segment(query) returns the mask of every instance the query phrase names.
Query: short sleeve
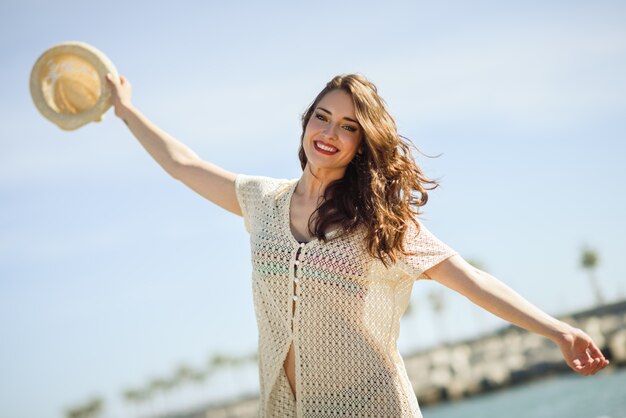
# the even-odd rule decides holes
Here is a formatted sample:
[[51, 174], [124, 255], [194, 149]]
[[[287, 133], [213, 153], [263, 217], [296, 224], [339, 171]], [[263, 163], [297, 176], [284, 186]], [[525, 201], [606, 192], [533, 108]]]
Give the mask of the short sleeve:
[[254, 223], [264, 216], [268, 217], [268, 211], [271, 211], [270, 199], [282, 185], [289, 181], [285, 179], [280, 179], [264, 176], [237, 174], [235, 180], [235, 190], [237, 199], [241, 209], [245, 228], [248, 233], [252, 232]]
[[254, 176], [243, 174], [238, 174], [235, 179], [235, 186], [236, 196], [241, 209], [245, 228], [249, 234], [251, 230], [250, 225], [250, 216], [254, 209], [255, 201], [258, 201], [259, 197], [260, 187], [259, 180]]
[[411, 222], [405, 238], [405, 248], [408, 252], [415, 253], [415, 255], [403, 255], [399, 257], [400, 267], [408, 274], [416, 280], [429, 278], [424, 272], [444, 260], [458, 253], [458, 252], [439, 239], [428, 229], [424, 225], [419, 219], [418, 221], [420, 229], [418, 233], [416, 226]]

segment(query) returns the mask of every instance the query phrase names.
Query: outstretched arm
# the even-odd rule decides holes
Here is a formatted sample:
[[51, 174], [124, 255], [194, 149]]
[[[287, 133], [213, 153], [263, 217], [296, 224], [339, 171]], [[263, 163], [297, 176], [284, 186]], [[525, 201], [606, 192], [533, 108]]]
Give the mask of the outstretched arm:
[[508, 286], [491, 275], [472, 266], [459, 255], [454, 255], [432, 267], [425, 272], [428, 277], [463, 295], [476, 304], [505, 320], [525, 329], [542, 335], [552, 340], [560, 349], [568, 366], [576, 372], [585, 375], [594, 374], [609, 363], [589, 336], [581, 330], [557, 319], [547, 314], [532, 304]]
[[241, 216], [242, 214], [235, 192], [235, 182], [236, 174], [203, 160], [188, 147], [158, 127], [137, 109], [131, 102], [132, 87], [129, 81], [122, 75], [117, 79], [109, 75], [107, 81], [111, 89], [111, 97], [116, 116], [123, 120], [133, 134], [145, 149], [153, 158], [167, 173], [210, 201], [231, 212]]

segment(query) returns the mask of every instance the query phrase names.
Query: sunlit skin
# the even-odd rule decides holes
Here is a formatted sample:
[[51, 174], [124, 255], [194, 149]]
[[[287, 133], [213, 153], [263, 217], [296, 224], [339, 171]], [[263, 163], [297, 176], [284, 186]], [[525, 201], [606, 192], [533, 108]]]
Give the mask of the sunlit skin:
[[507, 285], [492, 275], [474, 267], [458, 254], [444, 260], [424, 272], [428, 277], [461, 294], [477, 305], [507, 321], [527, 330], [540, 334], [550, 339], [559, 347], [568, 366], [577, 373], [584, 375], [591, 375], [608, 366], [609, 362], [589, 335], [580, 329], [572, 326], [547, 314], [528, 301]]
[[[526, 330], [540, 334], [550, 339], [559, 347], [568, 366], [577, 373], [591, 376], [606, 367], [609, 363], [593, 340], [583, 331], [547, 314], [532, 304], [504, 283], [488, 273], [472, 266], [457, 253], [424, 271], [425, 276], [461, 294], [477, 305], [499, 317]], [[350, 94], [342, 90], [335, 90], [326, 94], [318, 104], [305, 129], [303, 148], [308, 161], [291, 199], [289, 213], [291, 233], [299, 241], [308, 241], [312, 239], [308, 226], [311, 215], [319, 205], [325, 189], [330, 182], [343, 177], [348, 166], [357, 153], [363, 149], [363, 130], [356, 120], [354, 105]], [[171, 175], [214, 203], [238, 215], [243, 216], [236, 194], [235, 185], [236, 174], [199, 159], [195, 153], [183, 144], [166, 135], [131, 104], [131, 84], [123, 75], [118, 79], [108, 76], [116, 116], [121, 118], [150, 154]], [[284, 363], [284, 368], [295, 397], [295, 358], [292, 344]], [[330, 154], [318, 151], [315, 146], [316, 140], [335, 148], [337, 152]]]
[[[356, 119], [353, 101], [349, 93], [342, 90], [334, 90], [327, 93], [318, 104], [306, 127], [303, 142], [303, 147], [308, 161], [294, 194], [316, 202], [318, 197], [323, 195], [325, 188], [330, 182], [343, 177], [347, 167], [356, 154], [362, 141], [362, 129]], [[338, 152], [332, 155], [325, 155], [316, 150], [314, 142], [318, 141], [337, 148]]]
[[[362, 140], [362, 129], [356, 119], [352, 96], [343, 90], [334, 90], [327, 93], [319, 102], [307, 124], [303, 138], [303, 148], [307, 158], [307, 163], [291, 199], [290, 212], [291, 233], [300, 241], [310, 241], [312, 237], [308, 230], [308, 223], [311, 215], [320, 203], [325, 189], [330, 182], [343, 177], [348, 166], [359, 150]], [[295, 372], [295, 357], [292, 343], [284, 363], [285, 371], [290, 385], [294, 394], [296, 381]], [[331, 155], [324, 154], [315, 148], [315, 141], [320, 141], [324, 144], [336, 148], [337, 152]]]

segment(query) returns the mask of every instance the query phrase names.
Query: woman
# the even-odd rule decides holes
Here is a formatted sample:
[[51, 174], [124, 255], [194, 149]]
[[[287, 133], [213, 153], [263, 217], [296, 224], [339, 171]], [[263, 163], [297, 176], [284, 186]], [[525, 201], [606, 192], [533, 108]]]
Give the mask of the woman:
[[398, 133], [394, 122], [373, 84], [359, 74], [333, 77], [303, 115], [299, 155], [303, 173], [299, 179], [291, 180], [233, 173], [200, 159], [195, 153], [151, 123], [131, 103], [131, 85], [123, 76], [118, 80], [109, 79], [116, 115], [121, 117], [148, 152], [172, 176], [221, 207], [243, 217], [251, 242], [254, 300], [259, 336], [260, 416], [274, 417], [343, 415], [356, 416], [422, 417], [396, 345], [401, 317], [407, 307], [414, 280], [430, 278], [458, 292], [481, 307], [518, 326], [550, 338], [560, 349], [569, 367], [583, 375], [594, 374], [609, 363], [587, 334], [542, 312], [496, 278], [468, 264], [457, 252], [435, 237], [418, 219], [419, 207], [427, 204], [428, 192], [438, 185], [425, 177], [415, 163], [408, 145]]

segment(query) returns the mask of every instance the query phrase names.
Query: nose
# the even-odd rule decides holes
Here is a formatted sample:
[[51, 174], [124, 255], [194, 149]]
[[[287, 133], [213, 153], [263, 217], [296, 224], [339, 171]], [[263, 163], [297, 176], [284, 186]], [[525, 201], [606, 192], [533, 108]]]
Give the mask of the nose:
[[323, 131], [325, 135], [326, 136], [334, 138], [336, 138], [336, 126], [334, 123], [330, 122], [324, 127]]

